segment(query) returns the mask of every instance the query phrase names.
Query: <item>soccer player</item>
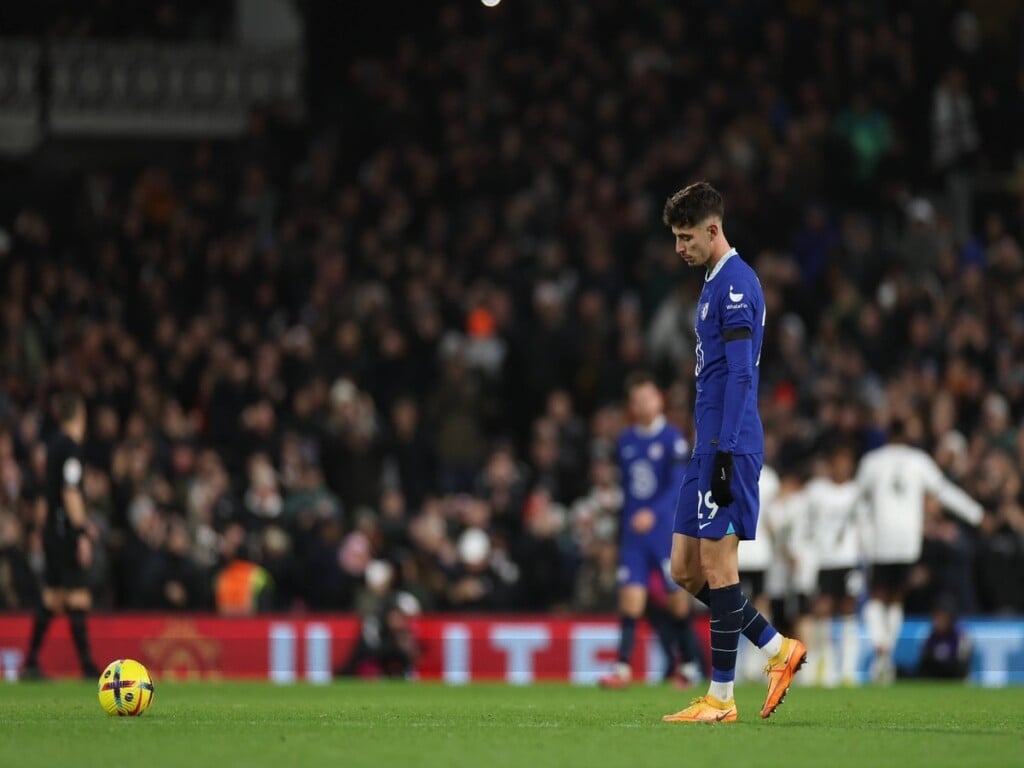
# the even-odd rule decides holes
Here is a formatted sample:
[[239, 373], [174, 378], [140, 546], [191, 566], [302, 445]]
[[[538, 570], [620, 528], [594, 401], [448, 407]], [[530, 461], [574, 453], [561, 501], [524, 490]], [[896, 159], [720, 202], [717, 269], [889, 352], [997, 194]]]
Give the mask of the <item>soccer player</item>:
[[631, 681], [631, 660], [635, 639], [637, 621], [645, 613], [648, 579], [655, 571], [665, 582], [674, 639], [680, 653], [682, 678], [692, 679], [696, 674], [695, 654], [697, 646], [689, 621], [690, 596], [673, 582], [669, 572], [673, 523], [676, 498], [684, 473], [683, 463], [689, 452], [688, 441], [665, 419], [663, 396], [654, 379], [646, 373], [635, 373], [628, 378], [626, 384], [629, 411], [634, 423], [617, 440], [617, 450], [623, 494], [620, 531], [619, 580], [620, 638], [617, 664], [613, 672], [598, 681], [603, 688], [625, 688]]
[[976, 527], [982, 520], [984, 508], [947, 479], [929, 454], [909, 444], [904, 421], [897, 419], [891, 423], [888, 444], [867, 453], [861, 460], [856, 477], [859, 497], [865, 505], [864, 533], [866, 554], [871, 567], [870, 597], [864, 608], [864, 619], [874, 650], [870, 677], [875, 682], [890, 684], [896, 675], [892, 654], [903, 624], [903, 599], [910, 568], [921, 556], [926, 495], [931, 495], [945, 508]]
[[87, 531], [86, 509], [82, 489], [82, 443], [86, 434], [87, 414], [84, 400], [76, 392], [63, 392], [54, 397], [54, 410], [61, 429], [48, 445], [45, 475], [45, 519], [43, 523], [43, 537], [45, 560], [45, 582], [42, 605], [34, 620], [29, 649], [22, 675], [26, 679], [37, 679], [43, 676], [38, 664], [38, 653], [54, 614], [66, 611], [83, 675], [86, 679], [98, 678], [99, 672], [91, 657], [85, 617], [91, 606], [91, 594], [86, 582], [88, 568], [92, 561], [91, 541]]
[[728, 243], [723, 228], [724, 203], [719, 192], [706, 182], [697, 182], [674, 194], [665, 205], [663, 219], [675, 237], [675, 249], [688, 265], [706, 270], [696, 314], [696, 356], [695, 445], [678, 498], [671, 554], [672, 577], [711, 609], [712, 678], [708, 694], [663, 720], [670, 722], [734, 722], [738, 715], [733, 693], [739, 636], [743, 634], [768, 656], [769, 689], [760, 716], [767, 719], [782, 701], [796, 672], [806, 659], [806, 648], [799, 640], [782, 637], [743, 595], [739, 582], [737, 550], [739, 541], [755, 537], [759, 508], [759, 477], [763, 459], [763, 430], [758, 411], [758, 374], [766, 311], [762, 289], [754, 271]]
[[[838, 443], [829, 451], [824, 474], [811, 480], [805, 488], [806, 520], [814, 546], [818, 570], [818, 588], [814, 608], [816, 620], [812, 647], [817, 660], [813, 670], [814, 684], [833, 685], [840, 681], [845, 685], [853, 685], [856, 681], [858, 646], [856, 602], [863, 585], [863, 576], [858, 567], [861, 557], [858, 524], [856, 513], [858, 490], [853, 478], [856, 462], [852, 448]], [[838, 664], [832, 647], [831, 632], [833, 617], [841, 621], [841, 638]]]

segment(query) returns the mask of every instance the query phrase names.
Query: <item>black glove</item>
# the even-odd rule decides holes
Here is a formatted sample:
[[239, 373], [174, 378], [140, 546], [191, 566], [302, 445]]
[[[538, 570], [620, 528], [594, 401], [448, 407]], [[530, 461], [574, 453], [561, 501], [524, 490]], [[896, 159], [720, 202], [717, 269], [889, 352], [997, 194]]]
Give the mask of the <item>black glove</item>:
[[713, 501], [720, 507], [727, 507], [733, 502], [734, 498], [731, 488], [733, 472], [733, 457], [731, 453], [718, 451], [715, 456], [710, 489]]

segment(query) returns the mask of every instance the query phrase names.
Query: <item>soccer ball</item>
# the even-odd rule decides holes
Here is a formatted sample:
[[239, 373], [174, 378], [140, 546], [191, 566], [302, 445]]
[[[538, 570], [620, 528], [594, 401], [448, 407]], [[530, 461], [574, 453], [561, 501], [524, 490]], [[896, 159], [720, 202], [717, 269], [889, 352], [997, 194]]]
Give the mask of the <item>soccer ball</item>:
[[98, 682], [98, 696], [100, 704], [108, 714], [120, 716], [140, 716], [150, 707], [154, 694], [154, 687], [147, 669], [140, 662], [130, 659], [119, 659], [110, 663], [103, 671]]

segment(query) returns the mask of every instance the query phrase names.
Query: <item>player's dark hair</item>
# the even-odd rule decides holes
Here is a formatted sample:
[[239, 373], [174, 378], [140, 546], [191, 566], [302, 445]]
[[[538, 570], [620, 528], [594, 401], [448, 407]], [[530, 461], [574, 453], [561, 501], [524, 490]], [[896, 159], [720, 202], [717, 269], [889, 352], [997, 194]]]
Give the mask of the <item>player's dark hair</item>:
[[653, 375], [646, 371], [638, 370], [630, 373], [626, 378], [624, 384], [625, 392], [628, 394], [638, 387], [650, 384], [658, 388], [658, 383]]
[[901, 418], [897, 417], [892, 419], [889, 426], [889, 440], [901, 441], [906, 439], [908, 432], [906, 422]]
[[724, 218], [724, 202], [720, 193], [706, 181], [700, 181], [689, 185], [671, 196], [666, 202], [663, 212], [663, 222], [670, 227], [691, 228], [711, 217]]
[[53, 397], [52, 404], [53, 414], [59, 424], [66, 424], [78, 416], [79, 413], [85, 409], [85, 403], [81, 394], [75, 391], [67, 390], [58, 393]]

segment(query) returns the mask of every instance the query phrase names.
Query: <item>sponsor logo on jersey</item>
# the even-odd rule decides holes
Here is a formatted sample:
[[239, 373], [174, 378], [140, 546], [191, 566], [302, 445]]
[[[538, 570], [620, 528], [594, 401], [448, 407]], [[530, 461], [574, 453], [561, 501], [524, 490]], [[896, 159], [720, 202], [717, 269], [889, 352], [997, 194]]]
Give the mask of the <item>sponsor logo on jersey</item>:
[[729, 297], [730, 301], [734, 303], [738, 303], [742, 301], [744, 297], [744, 293], [735, 293], [733, 290], [733, 286], [730, 285], [729, 293]]
[[656, 461], [660, 459], [663, 455], [663, 446], [659, 443], [652, 443], [648, 449], [648, 456], [652, 461]]

